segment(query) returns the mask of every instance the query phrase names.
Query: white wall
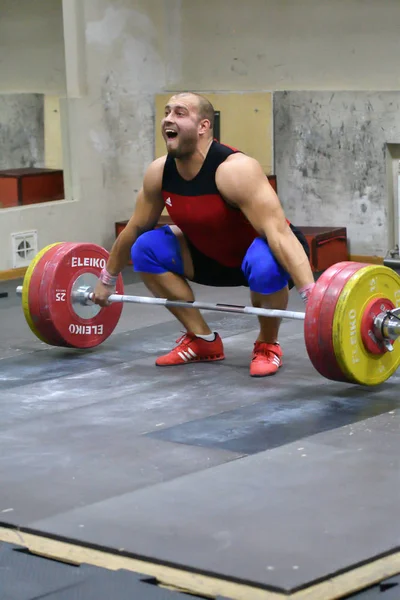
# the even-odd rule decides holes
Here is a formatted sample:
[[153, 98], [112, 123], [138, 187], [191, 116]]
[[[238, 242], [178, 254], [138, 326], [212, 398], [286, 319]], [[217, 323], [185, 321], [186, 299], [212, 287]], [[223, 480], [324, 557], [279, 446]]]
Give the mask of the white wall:
[[[390, 217], [392, 196], [386, 186], [385, 157], [383, 150], [386, 142], [400, 143], [392, 106], [383, 104], [388, 96], [384, 94], [380, 113], [386, 117], [384, 128], [379, 128], [375, 146], [356, 144], [357, 156], [346, 163], [347, 155], [340, 150], [327, 161], [318, 151], [337, 134], [334, 124], [337, 120], [349, 127], [345, 138], [357, 137], [357, 116], [368, 124], [379, 122], [377, 113], [369, 117], [368, 109], [352, 114], [352, 105], [359, 106], [360, 102], [350, 94], [348, 104], [333, 103], [325, 108], [318, 95], [319, 91], [400, 91], [398, 59], [400, 54], [400, 0], [251, 0], [247, 3], [236, 0], [204, 0], [200, 2], [184, 0], [182, 7], [182, 78], [169, 84], [171, 89], [189, 88], [195, 90], [243, 91], [247, 90], [300, 91], [305, 93], [294, 97], [299, 105], [285, 113], [278, 105], [283, 95], [274, 96], [275, 114], [280, 114], [280, 122], [274, 124], [275, 150], [281, 155], [275, 166], [280, 194], [289, 218], [302, 225], [348, 225], [351, 253], [383, 256], [392, 244]], [[376, 153], [367, 179], [371, 184], [365, 193], [358, 181], [359, 166], [367, 163], [372, 147]], [[312, 172], [305, 176], [300, 166], [312, 163], [315, 158], [318, 164], [318, 176], [312, 182]], [[375, 216], [358, 212], [365, 199], [375, 212]], [[301, 116], [297, 122], [292, 118], [296, 109]], [[397, 104], [397, 96], [389, 98]], [[346, 178], [342, 173], [346, 164]], [[311, 138], [311, 148], [306, 147]]]
[[[89, 241], [110, 247], [114, 239], [114, 221], [130, 217], [145, 169], [154, 157], [154, 94], [164, 90], [166, 82], [166, 69], [164, 63], [165, 42], [164, 27], [170, 32], [174, 25], [165, 25], [167, 17], [158, 0], [85, 0], [84, 6], [73, 0], [64, 0], [64, 10], [67, 15], [66, 42], [80, 46], [75, 65], [67, 61], [68, 99], [61, 104], [61, 117], [67, 128], [63, 140], [65, 176], [69, 184], [68, 164], [72, 164], [73, 178], [69, 197], [74, 200], [0, 211], [0, 270], [12, 268], [10, 232], [38, 229], [39, 248], [55, 241]], [[168, 0], [168, 17], [175, 21], [171, 7], [179, 5], [179, 1]], [[83, 75], [72, 71], [82, 69], [82, 63], [86, 66]]]
[[0, 0], [0, 93], [8, 93], [29, 92], [62, 94], [66, 92], [62, 10], [62, 0]]
[[129, 217], [133, 209], [136, 195], [141, 183], [145, 169], [154, 157], [154, 94], [163, 90], [166, 82], [166, 72], [164, 59], [163, 16], [159, 0], [125, 0], [114, 3], [107, 0], [88, 1], [85, 15], [86, 29], [88, 88], [88, 98], [81, 101], [80, 114], [85, 119], [80, 130], [80, 152], [85, 170], [85, 197], [90, 196], [92, 205], [101, 209], [106, 220], [96, 224], [91, 235], [101, 240], [101, 244], [109, 246], [113, 238], [115, 221]]
[[[114, 237], [114, 221], [130, 217], [144, 171], [154, 153], [154, 111], [154, 93], [182, 89], [235, 91], [248, 90], [399, 89], [398, 73], [400, 5], [398, 0], [250, 0], [201, 0], [63, 0], [65, 31], [60, 30], [61, 0], [3, 0], [0, 4], [0, 51], [4, 62], [0, 64], [0, 91], [40, 91], [61, 96], [66, 84], [68, 100], [60, 116], [67, 125], [63, 141], [67, 186], [76, 201], [0, 211], [0, 270], [12, 267], [10, 232], [38, 229], [40, 247], [57, 240], [87, 240], [110, 247]], [[73, 171], [72, 188], [68, 174], [70, 164]], [[67, 50], [65, 66], [63, 55], [64, 40]], [[5, 48], [10, 52], [4, 60]], [[290, 177], [290, 170], [282, 176]]]
[[183, 69], [181, 81], [170, 82], [174, 89], [182, 86], [196, 90], [346, 90], [354, 89], [381, 90], [399, 89], [400, 83], [398, 60], [400, 49], [399, 27], [400, 19], [400, 2], [396, 0], [249, 0], [245, 2], [238, 0], [184, 0], [182, 6], [182, 51]]

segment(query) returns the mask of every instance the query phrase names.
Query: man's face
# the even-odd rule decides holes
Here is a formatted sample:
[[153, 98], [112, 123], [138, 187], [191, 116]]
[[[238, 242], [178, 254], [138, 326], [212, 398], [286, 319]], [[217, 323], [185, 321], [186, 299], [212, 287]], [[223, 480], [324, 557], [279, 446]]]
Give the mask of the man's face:
[[193, 154], [196, 149], [199, 136], [199, 130], [200, 120], [198, 114], [197, 100], [189, 95], [171, 98], [165, 108], [164, 118], [162, 120], [162, 134], [165, 141], [168, 154], [175, 158], [184, 158]]

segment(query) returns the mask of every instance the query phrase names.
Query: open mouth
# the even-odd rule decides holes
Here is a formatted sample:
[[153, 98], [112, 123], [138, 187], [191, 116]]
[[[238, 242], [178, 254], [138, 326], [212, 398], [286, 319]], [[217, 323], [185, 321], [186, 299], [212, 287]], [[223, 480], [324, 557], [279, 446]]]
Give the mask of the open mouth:
[[167, 129], [166, 128], [165, 133], [168, 139], [173, 139], [177, 137], [177, 132], [171, 129]]

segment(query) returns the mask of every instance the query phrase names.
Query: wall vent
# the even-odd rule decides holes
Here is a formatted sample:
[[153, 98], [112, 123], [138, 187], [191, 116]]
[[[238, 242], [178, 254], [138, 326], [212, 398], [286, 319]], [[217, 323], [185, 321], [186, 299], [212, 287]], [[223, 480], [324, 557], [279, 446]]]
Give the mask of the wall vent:
[[27, 267], [38, 252], [37, 231], [27, 231], [11, 234], [12, 246], [12, 254], [13, 268]]

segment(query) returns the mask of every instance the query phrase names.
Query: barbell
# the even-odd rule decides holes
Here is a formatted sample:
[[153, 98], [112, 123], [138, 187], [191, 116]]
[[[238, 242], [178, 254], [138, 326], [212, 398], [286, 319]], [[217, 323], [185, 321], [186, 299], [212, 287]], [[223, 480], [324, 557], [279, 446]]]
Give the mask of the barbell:
[[400, 334], [400, 276], [389, 267], [348, 261], [339, 262], [325, 270], [317, 281], [304, 312], [259, 308], [229, 304], [194, 301], [190, 302], [150, 297], [125, 295], [122, 276], [117, 277], [115, 293], [110, 296], [110, 306], [102, 307], [92, 302], [93, 292], [102, 268], [106, 265], [109, 253], [96, 244], [61, 242], [44, 247], [30, 263], [21, 286], [17, 287], [16, 293], [22, 296], [22, 306], [26, 321], [35, 336], [49, 345], [76, 348], [91, 348], [99, 345], [109, 337], [118, 323], [124, 303], [148, 304], [169, 307], [182, 307], [241, 314], [303, 320], [306, 350], [313, 365], [320, 374], [328, 379], [371, 386], [384, 383], [400, 366], [400, 344], [396, 341]]

